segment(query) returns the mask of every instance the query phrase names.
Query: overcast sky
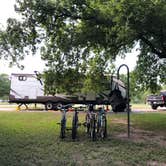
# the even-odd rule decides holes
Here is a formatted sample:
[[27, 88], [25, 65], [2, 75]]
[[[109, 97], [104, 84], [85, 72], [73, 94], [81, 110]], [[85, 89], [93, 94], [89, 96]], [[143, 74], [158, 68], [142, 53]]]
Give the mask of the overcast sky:
[[[5, 73], [10, 75], [12, 73], [32, 73], [36, 70], [42, 72], [44, 69], [45, 68], [44, 61], [41, 60], [40, 55], [32, 56], [28, 55], [30, 56], [26, 57], [24, 61], [20, 62], [20, 63], [24, 65], [25, 68], [22, 71], [15, 66], [11, 68], [8, 67], [8, 62], [2, 59], [0, 59], [0, 73]], [[5, 27], [7, 18], [12, 17], [18, 18], [17, 14], [14, 12], [14, 8], [15, 0], [0, 0], [0, 28]], [[117, 67], [123, 63], [128, 65], [131, 71], [133, 69], [136, 64], [136, 55], [139, 53], [135, 51], [135, 48], [132, 53], [128, 54], [125, 60], [118, 58], [117, 59], [116, 65]]]
[[[41, 60], [40, 55], [33, 56], [29, 55], [30, 56], [26, 57], [24, 61], [20, 61], [20, 64], [24, 65], [24, 70], [21, 70], [15, 66], [11, 68], [9, 68], [8, 62], [4, 60], [0, 59], [0, 73], [5, 73], [10, 75], [12, 73], [32, 73], [36, 70], [42, 72], [44, 70], [45, 64], [44, 66], [44, 61]], [[0, 27], [5, 27], [7, 18], [11, 17], [18, 18], [18, 15], [15, 13], [14, 8], [15, 0], [0, 0], [0, 23], [1, 23]]]

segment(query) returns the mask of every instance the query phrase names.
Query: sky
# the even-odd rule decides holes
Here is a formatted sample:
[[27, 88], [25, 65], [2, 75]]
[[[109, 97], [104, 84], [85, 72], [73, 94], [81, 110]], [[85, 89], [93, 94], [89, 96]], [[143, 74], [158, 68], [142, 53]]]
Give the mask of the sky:
[[[20, 70], [18, 67], [14, 66], [10, 68], [7, 61], [0, 59], [0, 73], [5, 73], [9, 75], [12, 73], [34, 73], [34, 71], [38, 71], [40, 72], [44, 71], [45, 67], [45, 62], [41, 60], [40, 55], [41, 54], [38, 54], [34, 56], [29, 55], [22, 61], [20, 61], [20, 64], [24, 65], [24, 70]], [[17, 14], [14, 12], [14, 8], [15, 0], [0, 0], [0, 26], [1, 28], [5, 28], [7, 18], [11, 17], [14, 18], [19, 18]], [[138, 55], [138, 52], [136, 52], [136, 48], [134, 48], [132, 52], [127, 54], [125, 59], [117, 58], [115, 63], [117, 67], [118, 68], [121, 64], [125, 64], [129, 66], [130, 71], [133, 70], [136, 65], [136, 59], [137, 61], [136, 55]], [[122, 68], [122, 72], [126, 72], [126, 70]]]
[[[34, 73], [34, 71], [37, 71], [42, 72], [45, 68], [45, 62], [41, 60], [40, 55], [38, 54], [34, 56], [30, 55], [29, 55], [24, 59], [26, 60], [20, 61], [20, 64], [24, 65], [24, 70], [20, 70], [17, 66], [13, 66], [12, 68], [9, 67], [9, 63], [6, 61], [2, 59], [0, 59], [0, 73], [5, 73], [9, 75], [12, 73]], [[14, 8], [15, 0], [0, 0], [0, 27], [5, 27], [7, 18], [11, 17], [12, 18], [19, 18], [19, 17], [16, 12], [15, 14]]]

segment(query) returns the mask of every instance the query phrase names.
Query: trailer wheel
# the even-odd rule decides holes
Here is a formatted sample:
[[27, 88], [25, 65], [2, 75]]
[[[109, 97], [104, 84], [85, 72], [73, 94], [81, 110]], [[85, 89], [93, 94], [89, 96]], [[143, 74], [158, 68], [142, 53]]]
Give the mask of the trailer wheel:
[[48, 110], [52, 110], [53, 108], [54, 107], [52, 102], [47, 102], [45, 105], [45, 109]]
[[56, 109], [61, 110], [63, 106], [61, 103], [57, 103], [59, 104], [56, 104]]
[[156, 110], [158, 106], [157, 105], [153, 105], [151, 106], [153, 110]]

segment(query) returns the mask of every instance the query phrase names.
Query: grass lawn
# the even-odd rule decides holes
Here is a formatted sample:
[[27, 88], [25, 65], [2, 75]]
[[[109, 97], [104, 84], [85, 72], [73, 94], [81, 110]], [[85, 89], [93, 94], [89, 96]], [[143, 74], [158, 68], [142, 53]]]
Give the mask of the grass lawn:
[[137, 104], [131, 103], [132, 109], [151, 109], [151, 106], [148, 104]]
[[[127, 138], [126, 114], [112, 114], [108, 113], [108, 138], [105, 140], [100, 140], [93, 142], [86, 136], [84, 127], [82, 125], [79, 129], [79, 138], [74, 143], [71, 139], [71, 131], [67, 131], [67, 137], [62, 141], [59, 137], [60, 126], [56, 123], [61, 121], [60, 120], [61, 115], [57, 112], [0, 112], [0, 165], [5, 166], [34, 166], [39, 165], [43, 166], [70, 165], [72, 166], [77, 165], [89, 165], [96, 166], [107, 165], [116, 166], [145, 165], [159, 165], [163, 166], [166, 165], [166, 113], [151, 113], [131, 114], [131, 139]], [[71, 126], [72, 113], [68, 113], [68, 126]], [[80, 113], [79, 116], [81, 122], [83, 122], [86, 114]]]

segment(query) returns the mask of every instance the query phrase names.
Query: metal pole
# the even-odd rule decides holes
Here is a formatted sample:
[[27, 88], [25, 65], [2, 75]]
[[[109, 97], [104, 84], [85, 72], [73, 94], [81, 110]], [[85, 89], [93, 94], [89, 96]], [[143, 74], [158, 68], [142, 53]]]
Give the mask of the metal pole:
[[117, 79], [119, 79], [119, 72], [120, 70], [123, 66], [126, 67], [127, 71], [127, 110], [128, 124], [128, 138], [130, 138], [130, 103], [129, 105], [130, 101], [130, 96], [129, 91], [130, 87], [129, 80], [129, 67], [125, 64], [124, 64], [120, 65], [120, 67], [118, 68], [117, 75]]

